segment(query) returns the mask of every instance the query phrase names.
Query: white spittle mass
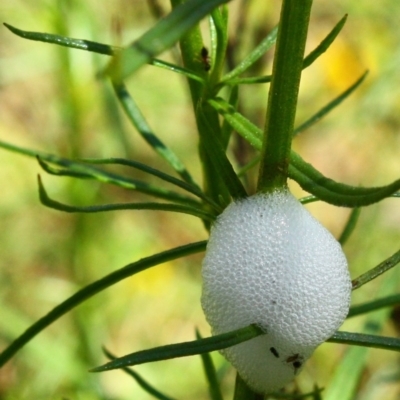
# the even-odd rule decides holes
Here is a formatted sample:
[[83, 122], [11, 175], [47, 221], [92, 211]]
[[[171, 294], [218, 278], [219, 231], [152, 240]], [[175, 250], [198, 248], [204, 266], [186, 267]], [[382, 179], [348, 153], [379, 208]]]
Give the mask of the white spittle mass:
[[294, 378], [315, 349], [335, 332], [347, 316], [350, 304], [351, 284], [346, 259], [338, 242], [286, 189], [267, 194], [258, 194], [230, 204], [219, 217], [212, 228], [202, 268], [203, 282], [202, 307], [214, 334], [224, 333], [256, 323], [268, 333], [227, 349], [222, 352], [238, 371], [241, 376], [255, 392], [268, 393], [284, 386]]

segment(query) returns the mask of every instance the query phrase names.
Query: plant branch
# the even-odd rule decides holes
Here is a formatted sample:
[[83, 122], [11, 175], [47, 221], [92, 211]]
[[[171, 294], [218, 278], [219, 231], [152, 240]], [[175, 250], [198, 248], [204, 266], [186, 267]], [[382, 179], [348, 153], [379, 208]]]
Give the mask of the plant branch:
[[292, 135], [293, 131], [301, 73], [303, 66], [303, 60], [312, 0], [284, 0], [281, 13], [273, 71], [264, 133], [262, 153], [258, 185], [258, 190], [263, 191], [272, 190], [286, 185], [290, 155]]

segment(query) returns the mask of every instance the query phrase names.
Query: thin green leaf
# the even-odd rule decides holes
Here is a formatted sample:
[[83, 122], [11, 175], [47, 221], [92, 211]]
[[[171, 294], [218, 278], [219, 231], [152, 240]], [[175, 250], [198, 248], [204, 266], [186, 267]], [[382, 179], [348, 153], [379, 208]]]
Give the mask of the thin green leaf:
[[224, 349], [254, 338], [266, 333], [254, 323], [244, 328], [199, 340], [168, 345], [132, 353], [114, 360], [103, 365], [90, 370], [90, 372], [102, 372], [115, 369], [151, 362], [206, 353], [213, 351]]
[[[173, 202], [177, 202], [185, 204], [190, 204], [196, 207], [202, 204], [193, 199], [170, 190], [141, 181], [133, 179], [117, 174], [105, 171], [87, 164], [51, 155], [47, 155], [45, 159], [38, 157], [39, 162], [42, 168], [48, 173], [59, 176], [67, 176], [85, 179], [93, 179], [102, 182], [122, 187], [126, 189], [134, 190], [160, 198], [166, 199]], [[56, 167], [52, 166], [53, 163]]]
[[345, 24], [347, 19], [347, 13], [335, 26], [331, 31], [317, 47], [303, 59], [303, 70], [309, 66], [321, 55], [327, 50], [340, 32]]
[[243, 84], [256, 84], [267, 83], [271, 82], [272, 78], [272, 75], [267, 75], [263, 76], [251, 77], [235, 78], [231, 79], [228, 81], [224, 82], [224, 85], [235, 86]]
[[[299, 183], [301, 187], [321, 200], [334, 205], [353, 208], [357, 207], [370, 205], [390, 196], [395, 196], [395, 194], [400, 188], [400, 180], [397, 180], [386, 186], [365, 188], [352, 186], [336, 182], [324, 176], [310, 164], [305, 162], [298, 153], [291, 151], [289, 171], [289, 177]], [[262, 140], [262, 130], [252, 123], [221, 98], [216, 98], [207, 102], [219, 112], [234, 129], [254, 147], [258, 150], [261, 150]]]
[[353, 399], [356, 393], [356, 389], [359, 385], [362, 376], [365, 369], [368, 353], [368, 348], [356, 346], [353, 346], [346, 349], [344, 355], [339, 362], [337, 366], [329, 380], [325, 389], [324, 400], [349, 400]]
[[[273, 75], [268, 75], [260, 77], [254, 77], [238, 78], [236, 77], [247, 69], [275, 44], [277, 36], [278, 26], [263, 40], [263, 42], [251, 53], [232, 71], [223, 77], [221, 84], [228, 85], [251, 84], [267, 83], [271, 81]], [[304, 58], [302, 69], [304, 69], [311, 65], [316, 59], [328, 49], [343, 27], [347, 18], [346, 14], [335, 26], [329, 34], [325, 38], [309, 55]]]
[[211, 221], [215, 221], [215, 216], [197, 208], [177, 204], [159, 203], [121, 203], [100, 205], [84, 206], [73, 206], [61, 203], [50, 198], [47, 194], [39, 176], [38, 175], [39, 193], [40, 200], [42, 204], [50, 208], [69, 213], [92, 213], [123, 210], [153, 210], [183, 213], [197, 217], [203, 220]]
[[329, 103], [323, 107], [315, 114], [306, 121], [300, 125], [294, 130], [293, 135], [296, 136], [310, 127], [320, 120], [326, 115], [340, 104], [352, 93], [359, 87], [364, 80], [368, 74], [367, 70], [362, 76], [347, 89]]
[[[123, 49], [122, 47], [114, 46], [88, 40], [84, 39], [79, 39], [53, 34], [27, 31], [21, 30], [6, 23], [3, 24], [12, 32], [18, 36], [29, 40], [38, 41], [59, 45], [65, 47], [87, 51], [110, 56], [114, 56]], [[149, 64], [183, 75], [191, 79], [204, 83], [205, 82], [203, 78], [197, 74], [184, 68], [162, 60], [156, 59], [151, 59]]]
[[[129, 368], [123, 368], [124, 373], [125, 372], [134, 379], [139, 385], [142, 389], [157, 399], [162, 400], [174, 400], [173, 398], [166, 395], [161, 392], [152, 385], [150, 384], [135, 371]], [[103, 351], [108, 358], [112, 360], [116, 359], [117, 357], [112, 354], [105, 348], [103, 348]]]
[[[230, 138], [232, 134], [233, 130], [232, 126], [225, 120], [227, 119], [223, 119], [222, 125], [221, 128], [221, 132], [222, 144], [225, 149], [227, 149]], [[229, 97], [228, 104], [235, 109], [237, 108], [239, 99], [239, 90], [238, 86], [233, 86], [231, 90]]]
[[304, 204], [308, 204], [316, 201], [320, 201], [319, 200], [316, 196], [310, 195], [311, 196], [306, 196], [302, 198], [299, 199], [300, 202], [304, 205]]
[[397, 180], [386, 186], [365, 188], [352, 186], [336, 182], [324, 176], [310, 164], [305, 162], [298, 154], [292, 151], [289, 169], [289, 177], [293, 179], [305, 190], [326, 202], [334, 205], [348, 207], [352, 208], [370, 205], [391, 196], [400, 189], [400, 180]]
[[400, 339], [398, 338], [381, 336], [377, 335], [372, 335], [357, 333], [338, 331], [330, 338], [326, 341], [333, 343], [340, 343], [344, 344], [360, 346], [365, 347], [376, 348], [400, 352]]
[[400, 261], [400, 249], [390, 257], [385, 260], [375, 267], [360, 276], [356, 278], [352, 281], [352, 289], [355, 290], [359, 288], [363, 285], [376, 278], [386, 272], [390, 269], [396, 266]]
[[65, 176], [74, 177], [80, 179], [93, 179], [92, 175], [88, 173], [78, 172], [73, 170], [65, 169], [67, 168], [62, 168], [58, 165], [55, 166], [51, 164], [47, 161], [38, 156], [37, 160], [42, 169], [49, 174], [57, 176]]
[[210, 205], [215, 209], [220, 212], [222, 211], [218, 204], [217, 204], [211, 199], [203, 193], [199, 187], [187, 182], [182, 181], [174, 177], [163, 172], [136, 161], [120, 158], [116, 158], [96, 159], [92, 158], [88, 159], [86, 158], [80, 160], [86, 163], [99, 164], [113, 164], [122, 165], [130, 167], [146, 172], [159, 178], [169, 183], [171, 183], [195, 195], [203, 200]]
[[361, 208], [354, 208], [351, 212], [345, 227], [338, 240], [341, 245], [343, 246], [347, 241], [350, 236], [354, 230], [356, 226], [361, 212]]
[[186, 77], [190, 79], [195, 80], [203, 84], [205, 84], [205, 82], [204, 78], [194, 72], [187, 69], [168, 62], [162, 60], [156, 59], [153, 60], [148, 63], [152, 65], [177, 73]]
[[231, 105], [227, 102], [221, 98], [216, 98], [208, 101], [208, 102], [232, 127], [235, 130], [247, 141], [254, 147], [258, 150], [260, 150], [262, 146], [262, 130], [256, 126], [241, 114]]
[[121, 82], [141, 66], [172, 46], [186, 33], [197, 24], [203, 18], [212, 12], [212, 10], [221, 5], [228, 2], [230, 0], [211, 0], [207, 1], [201, 0], [188, 0], [188, 1], [173, 9], [171, 13], [161, 20], [137, 40], [116, 55], [106, 69], [105, 73], [111, 77], [112, 81], [117, 82]]
[[[218, 37], [217, 28], [211, 14], [208, 18], [210, 40], [211, 48], [208, 52], [208, 48], [204, 46], [201, 50], [200, 55], [201, 60], [204, 65], [204, 70], [210, 74], [215, 66], [215, 60], [217, 56], [218, 46]], [[205, 52], [204, 48], [207, 50]]]
[[350, 309], [347, 318], [353, 317], [372, 312], [378, 310], [382, 308], [394, 306], [400, 304], [400, 293], [395, 295], [387, 296], [387, 297], [380, 299], [364, 303], [359, 305], [353, 306]]
[[201, 252], [205, 250], [207, 241], [201, 241], [190, 244], [174, 248], [142, 259], [136, 262], [129, 264], [122, 268], [109, 274], [102, 278], [86, 286], [58, 305], [32, 325], [22, 334], [0, 353], [0, 368], [9, 360], [24, 346], [38, 334], [54, 322], [74, 308], [91, 297], [122, 280], [154, 266], [193, 254]]
[[181, 176], [183, 180], [195, 186], [199, 187], [194, 181], [186, 168], [173, 151], [166, 146], [151, 130], [140, 110], [137, 106], [134, 100], [130, 95], [125, 85], [122, 83], [116, 84], [114, 81], [113, 86], [114, 90], [127, 116], [143, 138], [160, 156], [164, 158], [175, 171]]
[[228, 42], [228, 10], [226, 6], [222, 6], [213, 10], [210, 16], [211, 24], [210, 22], [211, 40], [213, 49], [212, 60], [212, 66], [210, 78], [211, 84], [212, 85], [220, 80], [221, 75], [224, 68], [224, 64], [226, 53], [227, 46]]
[[260, 161], [260, 155], [257, 155], [250, 161], [245, 165], [238, 171], [238, 176], [241, 177], [245, 175], [248, 171], [258, 165]]
[[214, 134], [214, 132], [209, 125], [207, 120], [202, 112], [198, 113], [202, 117], [205, 128], [202, 132], [204, 139], [208, 144], [206, 148], [210, 161], [213, 165], [215, 170], [219, 173], [229, 192], [233, 199], [243, 198], [247, 196], [246, 190], [234, 170], [226, 154], [222, 144], [218, 136]]
[[[210, 396], [211, 400], [223, 400], [217, 376], [216, 371], [211, 355], [208, 353], [202, 353], [201, 356], [203, 367], [207, 380], [209, 387]], [[202, 339], [202, 338], [198, 330], [196, 329], [196, 339]]]
[[66, 47], [88, 51], [110, 56], [117, 54], [122, 48], [114, 46], [104, 44], [88, 40], [71, 38], [60, 35], [36, 32], [26, 31], [21, 30], [8, 24], [4, 23], [7, 28], [16, 35], [29, 40], [38, 41], [55, 44]]
[[[200, 207], [201, 203], [186, 196], [148, 184], [147, 183], [135, 180], [116, 174], [107, 172], [88, 165], [39, 151], [24, 148], [0, 141], [0, 147], [23, 155], [37, 158], [41, 166], [48, 172], [52, 174], [78, 177], [85, 179], [94, 179], [98, 181], [108, 183], [128, 189], [135, 190], [155, 196], [188, 205], [189, 204], [195, 207]], [[62, 168], [60, 169], [54, 168], [48, 163], [52, 163]]]
[[9, 151], [11, 151], [21, 155], [23, 155], [36, 158], [39, 157], [43, 159], [46, 159], [49, 155], [48, 153], [40, 152], [42, 151], [33, 150], [14, 145], [3, 141], [0, 141], [0, 147]]
[[[329, 380], [325, 389], [324, 400], [353, 400], [356, 396], [357, 390], [363, 377], [363, 375], [367, 368], [367, 359], [369, 351], [368, 347], [351, 346], [346, 349], [344, 354]], [[383, 310], [368, 316], [363, 322], [360, 333], [370, 335], [378, 335], [381, 331], [389, 315], [389, 310]], [[384, 296], [397, 288], [397, 284], [396, 280], [389, 276], [387, 276], [379, 283], [377, 296]]]
[[231, 71], [222, 78], [221, 84], [231, 84], [232, 80], [248, 69], [250, 67], [264, 55], [276, 42], [278, 30], [278, 26], [276, 26], [261, 42], [251, 53], [247, 56]]

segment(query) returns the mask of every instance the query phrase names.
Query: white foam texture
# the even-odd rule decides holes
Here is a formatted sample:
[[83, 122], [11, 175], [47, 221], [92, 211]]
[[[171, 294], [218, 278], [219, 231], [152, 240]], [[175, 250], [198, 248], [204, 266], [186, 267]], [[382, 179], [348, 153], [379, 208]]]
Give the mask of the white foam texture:
[[350, 304], [351, 284], [346, 258], [338, 242], [294, 197], [289, 191], [282, 190], [267, 194], [258, 194], [230, 204], [219, 217], [212, 228], [202, 268], [203, 282], [202, 307], [214, 335], [233, 330], [255, 323], [265, 329], [267, 334], [227, 349], [222, 352], [251, 388], [256, 392], [267, 393], [283, 387], [294, 378], [315, 349], [335, 332], [347, 316]]

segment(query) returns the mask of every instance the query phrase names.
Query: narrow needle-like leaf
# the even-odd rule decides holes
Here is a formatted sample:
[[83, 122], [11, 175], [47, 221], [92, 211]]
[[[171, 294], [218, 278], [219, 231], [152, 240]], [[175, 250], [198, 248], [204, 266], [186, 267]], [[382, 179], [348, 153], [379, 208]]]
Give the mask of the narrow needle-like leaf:
[[50, 198], [47, 194], [39, 176], [38, 175], [39, 194], [40, 200], [42, 204], [50, 208], [69, 213], [93, 213], [123, 210], [155, 210], [182, 213], [192, 215], [204, 220], [211, 221], [215, 220], [215, 216], [206, 212], [201, 209], [184, 205], [164, 203], [123, 203], [86, 206], [73, 206], [61, 203]]
[[124, 83], [120, 82], [120, 83], [113, 82], [113, 88], [127, 116], [143, 138], [160, 156], [164, 158], [175, 171], [181, 176], [183, 180], [195, 186], [199, 186], [194, 181], [187, 169], [174, 152], [169, 148], [154, 134], [134, 100], [128, 91]]
[[320, 120], [345, 100], [352, 93], [360, 86], [368, 74], [367, 70], [362, 76], [347, 89], [342, 93], [323, 107], [315, 114], [306, 121], [300, 125], [294, 130], [293, 135], [296, 136], [310, 127]]
[[121, 82], [127, 77], [141, 66], [172, 46], [186, 33], [191, 29], [203, 18], [207, 15], [215, 8], [229, 1], [229, 0], [189, 0], [184, 3], [174, 8], [171, 13], [162, 19], [152, 28], [145, 33], [137, 40], [117, 54], [104, 72], [111, 77], [114, 82]]
[[305, 190], [326, 202], [334, 205], [354, 208], [373, 204], [383, 199], [391, 196], [400, 189], [400, 179], [393, 182], [385, 186], [377, 187], [356, 187], [336, 182], [331, 179], [326, 177], [318, 171], [310, 164], [304, 161], [300, 155], [292, 151], [291, 156], [289, 170], [289, 177], [295, 180]]
[[387, 337], [376, 335], [372, 335], [357, 333], [339, 331], [326, 341], [334, 343], [340, 343], [359, 346], [376, 348], [394, 351], [400, 352], [400, 338]]
[[211, 99], [208, 102], [219, 114], [223, 116], [225, 121], [232, 126], [232, 128], [236, 131], [257, 150], [261, 150], [262, 144], [262, 130], [255, 125], [246, 118], [241, 114], [230, 104], [221, 98], [217, 98]]
[[117, 53], [122, 50], [122, 48], [92, 41], [83, 39], [79, 39], [71, 38], [59, 35], [46, 33], [27, 31], [21, 30], [6, 23], [4, 24], [7, 28], [16, 35], [29, 40], [38, 41], [54, 44], [66, 47], [88, 51], [111, 56]]
[[206, 151], [208, 152], [209, 158], [215, 169], [219, 173], [229, 192], [233, 199], [245, 198], [247, 195], [245, 188], [234, 170], [225, 152], [225, 150], [221, 141], [213, 132], [202, 112], [199, 113], [203, 118], [203, 122], [206, 127], [203, 131], [204, 138], [209, 145], [207, 146]]
[[[367, 369], [368, 351], [368, 347], [358, 346], [348, 346], [330, 377], [329, 381], [326, 386], [324, 394], [324, 400], [354, 400]], [[390, 310], [382, 310], [365, 317], [358, 329], [359, 333], [367, 335], [380, 335], [381, 331], [388, 321]], [[397, 282], [390, 275], [377, 282], [374, 293], [378, 297], [397, 289]]]
[[354, 230], [358, 221], [361, 212], [361, 208], [354, 208], [351, 212], [345, 227], [338, 240], [341, 245], [344, 245]]
[[299, 199], [300, 203], [304, 204], [308, 204], [316, 201], [320, 201], [319, 200], [316, 196], [312, 195], [308, 196], [306, 196], [302, 198]]
[[[152, 396], [160, 400], [174, 400], [173, 398], [166, 395], [161, 392], [152, 385], [149, 383], [140, 375], [137, 372], [130, 368], [123, 368], [124, 373], [125, 372], [134, 379], [138, 383], [140, 387]], [[103, 348], [103, 351], [108, 358], [112, 360], [116, 359], [117, 357], [112, 354], [105, 348]]]
[[395, 294], [397, 295], [392, 295], [384, 298], [368, 302], [358, 305], [352, 306], [349, 311], [347, 318], [349, 318], [364, 314], [381, 309], [382, 308], [388, 307], [400, 304], [400, 294]]
[[203, 200], [214, 208], [218, 211], [222, 211], [219, 205], [214, 202], [196, 185], [180, 180], [170, 175], [141, 163], [136, 161], [119, 158], [96, 159], [90, 158], [92, 159], [82, 159], [83, 162], [95, 164], [115, 164], [122, 165], [134, 168], [150, 174], [155, 176], [167, 182], [175, 185], [195, 195]]
[[[204, 371], [207, 379], [209, 390], [211, 400], [223, 400], [214, 364], [211, 355], [208, 353], [202, 353], [201, 356]], [[196, 339], [202, 339], [202, 338], [198, 330], [196, 329]]]
[[[277, 28], [275, 28], [263, 42], [252, 52], [232, 71], [223, 77], [221, 84], [228, 85], [251, 84], [267, 83], [271, 81], [273, 75], [269, 75], [258, 77], [251, 77], [237, 78], [238, 75], [243, 72], [268, 50], [275, 43], [277, 34]], [[316, 48], [304, 58], [302, 68], [304, 69], [311, 65], [316, 59], [328, 49], [343, 27], [347, 18], [346, 14], [335, 26], [332, 30]]]
[[303, 69], [304, 69], [311, 65], [318, 57], [326, 51], [333, 42], [344, 26], [346, 22], [347, 18], [347, 13], [334, 27], [331, 31], [315, 49], [304, 58], [303, 63]]
[[189, 342], [168, 345], [137, 352], [121, 357], [96, 368], [91, 369], [90, 372], [101, 372], [140, 364], [157, 361], [200, 354], [223, 349], [233, 346], [266, 333], [256, 325], [252, 324], [244, 328], [214, 336]]
[[[22, 30], [5, 23], [4, 24], [7, 28], [16, 35], [25, 39], [59, 45], [65, 47], [87, 51], [109, 56], [114, 56], [123, 49], [122, 47], [114, 46], [92, 41], [90, 40], [72, 38], [55, 34], [27, 31]], [[204, 83], [204, 79], [197, 74], [184, 68], [159, 59], [149, 60], [149, 64], [177, 73], [181, 74], [191, 79]]]
[[277, 36], [278, 31], [278, 27], [275, 27], [261, 42], [257, 47], [252, 50], [250, 54], [243, 59], [235, 68], [224, 76], [221, 81], [221, 84], [225, 84], [232, 79], [236, 77], [245, 71], [250, 67], [258, 60], [275, 44]]
[[[163, 198], [168, 200], [198, 207], [201, 203], [189, 197], [143, 182], [112, 173], [104, 171], [86, 164], [72, 160], [67, 159], [43, 152], [20, 147], [6, 142], [0, 141], [0, 147], [23, 155], [37, 158], [41, 166], [49, 173], [62, 176], [71, 176], [79, 178], [93, 179], [99, 181], [119, 186], [127, 189], [136, 190], [157, 197]], [[57, 168], [52, 167], [50, 163], [57, 165]]]
[[[317, 170], [310, 164], [304, 161], [300, 155], [293, 151], [290, 152], [289, 177], [299, 183], [302, 188], [315, 196], [319, 199], [334, 205], [354, 208], [369, 205], [391, 196], [397, 196], [396, 193], [400, 188], [400, 180], [396, 180], [388, 185], [379, 187], [356, 187], [336, 182], [326, 177]], [[220, 98], [209, 100], [208, 103], [219, 112], [232, 127], [256, 149], [260, 151], [262, 143], [262, 130], [255, 125], [237, 111], [228, 103]]]
[[206, 247], [206, 241], [202, 241], [174, 248], [142, 259], [136, 262], [129, 264], [122, 268], [109, 274], [102, 278], [86, 286], [64, 301], [54, 308], [47, 314], [41, 318], [31, 326], [0, 353], [0, 368], [9, 360], [24, 346], [38, 334], [61, 317], [80, 304], [96, 294], [124, 279], [147, 269], [166, 262], [204, 251]]
[[400, 250], [391, 256], [372, 269], [363, 274], [352, 281], [352, 289], [354, 290], [359, 288], [363, 285], [376, 278], [390, 269], [396, 266], [400, 261]]
[[174, 202], [199, 206], [200, 202], [186, 196], [164, 188], [117, 174], [103, 170], [93, 166], [80, 162], [59, 157], [53, 155], [49, 155], [44, 159], [38, 156], [38, 160], [42, 168], [48, 173], [59, 176], [67, 176], [85, 179], [93, 179], [102, 182], [122, 187], [126, 189], [134, 190]]

